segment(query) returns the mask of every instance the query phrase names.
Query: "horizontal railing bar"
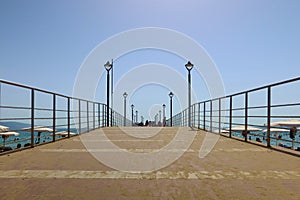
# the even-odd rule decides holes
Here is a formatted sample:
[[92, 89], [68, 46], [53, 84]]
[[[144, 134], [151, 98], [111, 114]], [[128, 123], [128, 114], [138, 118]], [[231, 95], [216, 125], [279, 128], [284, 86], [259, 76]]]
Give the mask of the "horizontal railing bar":
[[[284, 81], [279, 82], [271, 84], [256, 88], [240, 92], [229, 95], [208, 100], [196, 103], [194, 104], [203, 104], [208, 102], [212, 102], [216, 101], [220, 99], [224, 99], [236, 96], [245, 94], [246, 93], [250, 93], [256, 91], [263, 90], [261, 89], [266, 89], [270, 87], [272, 88], [272, 87], [281, 85], [294, 82], [300, 80], [300, 77], [298, 77]], [[208, 107], [207, 109], [209, 109]]]
[[266, 105], [264, 106], [250, 106], [248, 107], [249, 111], [251, 109], [264, 109], [269, 107]]
[[237, 108], [232, 108], [232, 111], [238, 111], [243, 110], [244, 112], [245, 108], [239, 108], [241, 107]]
[[288, 116], [286, 115], [287, 116], [283, 115], [279, 116], [281, 115], [274, 115], [270, 117], [273, 118], [300, 118], [300, 116]]
[[67, 127], [69, 125], [67, 124], [57, 124], [56, 127]]
[[247, 117], [252, 118], [267, 118], [269, 116], [265, 115], [250, 115]]
[[56, 109], [57, 112], [68, 112], [68, 110]]
[[46, 117], [36, 117], [33, 119], [38, 120], [52, 120], [52, 118]]
[[[243, 94], [252, 92], [260, 90], [267, 89], [267, 88], [281, 85], [294, 82], [300, 80], [300, 77], [296, 77], [296, 78], [291, 79], [275, 83], [263, 86], [241, 92], [240, 92], [233, 94], [222, 97], [223, 98], [227, 98], [236, 96], [241, 95]], [[215, 98], [218, 99], [220, 98]]]
[[273, 108], [280, 107], [285, 107], [296, 106], [300, 106], [300, 103], [292, 103], [288, 104], [278, 104], [270, 106]]
[[53, 111], [53, 109], [45, 108], [34, 108], [34, 110], [39, 111]]
[[19, 118], [0, 118], [0, 121], [5, 121], [18, 120], [31, 120], [31, 118], [26, 117], [28, 118], [22, 117], [24, 118], [20, 117], [17, 117]]
[[0, 82], [8, 85], [11, 85], [27, 89], [31, 89], [30, 90], [32, 89], [39, 92], [50, 94], [55, 95], [59, 95], [57, 96], [68, 98], [68, 96], [56, 93], [41, 89], [28, 86], [17, 83], [7, 81], [3, 80], [0, 80]]
[[80, 101], [79, 100], [83, 102], [96, 103], [94, 104], [107, 105], [102, 103], [101, 103], [88, 100], [84, 99], [81, 99], [76, 97], [72, 97], [65, 95], [49, 91], [33, 87], [9, 81], [4, 80], [0, 80], [0, 84], [1, 83], [14, 86], [19, 87], [26, 89], [32, 90], [44, 93], [59, 96], [57, 97], [70, 98], [72, 100], [76, 100]]
[[[66, 120], [69, 118], [67, 117], [56, 117], [56, 119], [61, 120], [65, 119]], [[52, 118], [51, 117], [51, 119], [52, 119]]]
[[25, 110], [29, 110], [32, 108], [28, 107], [16, 106], [0, 106], [0, 108], [7, 109], [20, 109], [21, 111], [21, 109]]

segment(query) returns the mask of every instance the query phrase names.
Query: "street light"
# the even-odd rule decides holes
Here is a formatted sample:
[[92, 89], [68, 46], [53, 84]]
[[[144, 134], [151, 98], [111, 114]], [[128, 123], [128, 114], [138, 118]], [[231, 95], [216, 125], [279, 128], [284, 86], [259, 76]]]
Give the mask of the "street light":
[[134, 105], [132, 103], [131, 107], [132, 111], [132, 127], [134, 124], [134, 114], [133, 113]]
[[169, 94], [170, 100], [170, 125], [172, 128], [172, 99], [174, 95], [171, 91]]
[[109, 125], [109, 98], [110, 94], [109, 89], [109, 71], [111, 70], [112, 66], [113, 65], [108, 62], [110, 61], [107, 61], [107, 62], [104, 66], [107, 71], [107, 128]]
[[124, 126], [126, 126], [126, 99], [128, 95], [125, 91], [123, 94], [124, 100]]
[[187, 64], [185, 64], [185, 66], [188, 71], [188, 126], [191, 127], [191, 75], [190, 71], [191, 71], [194, 65], [193, 65], [189, 60]]
[[166, 105], [165, 104], [161, 105], [163, 106], [163, 125], [164, 127], [166, 122], [165, 115], [165, 111]]
[[138, 123], [138, 111], [136, 109], [136, 123]]
[[159, 110], [159, 123], [161, 123], [161, 110]]
[[156, 114], [155, 117], [155, 125], [154, 123], [155, 127], [158, 123], [157, 124], [158, 120], [158, 114]]
[[141, 120], [142, 126], [144, 123], [144, 118], [145, 117], [141, 116]]

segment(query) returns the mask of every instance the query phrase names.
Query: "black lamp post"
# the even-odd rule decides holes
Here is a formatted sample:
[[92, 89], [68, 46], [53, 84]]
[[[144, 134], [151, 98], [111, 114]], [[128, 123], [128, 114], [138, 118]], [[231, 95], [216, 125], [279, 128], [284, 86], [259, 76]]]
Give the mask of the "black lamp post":
[[185, 64], [185, 66], [188, 71], [188, 126], [191, 127], [191, 75], [190, 71], [191, 71], [194, 65], [193, 65], [189, 60], [187, 64]]
[[138, 123], [138, 111], [136, 109], [136, 123]]
[[163, 106], [163, 125], [164, 127], [166, 122], [165, 115], [165, 111], [166, 105], [165, 104], [161, 105]]
[[128, 95], [125, 91], [123, 94], [124, 100], [124, 126], [126, 126], [126, 99]]
[[161, 120], [161, 110], [159, 110], [159, 123], [163, 122]]
[[171, 91], [169, 94], [170, 100], [170, 125], [172, 128], [172, 99], [174, 95]]
[[144, 118], [145, 117], [141, 116], [141, 120], [142, 126], [144, 123]]
[[134, 105], [132, 103], [131, 107], [132, 111], [132, 127], [134, 124], [134, 113], [133, 108], [134, 110]]
[[104, 66], [107, 71], [107, 128], [109, 125], [109, 98], [110, 94], [109, 89], [110, 88], [109, 83], [110, 83], [109, 78], [109, 71], [110, 71], [112, 67], [112, 63], [111, 65], [109, 62], [108, 60], [107, 62]]

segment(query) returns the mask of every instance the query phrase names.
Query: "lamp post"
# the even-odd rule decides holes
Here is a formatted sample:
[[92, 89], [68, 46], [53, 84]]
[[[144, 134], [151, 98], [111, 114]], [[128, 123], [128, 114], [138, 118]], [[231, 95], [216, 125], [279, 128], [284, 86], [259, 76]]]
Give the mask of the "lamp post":
[[136, 123], [138, 123], [138, 111], [136, 109]]
[[109, 83], [110, 83], [109, 78], [109, 71], [110, 71], [112, 67], [112, 63], [111, 65], [109, 62], [108, 60], [107, 62], [104, 66], [107, 71], [107, 128], [109, 125], [109, 98], [110, 94], [109, 89], [110, 88]]
[[123, 94], [124, 100], [124, 126], [126, 126], [126, 99], [128, 95], [125, 91]]
[[163, 125], [164, 127], [166, 122], [165, 115], [165, 111], [166, 105], [165, 104], [161, 105], [163, 106]]
[[144, 124], [144, 118], [145, 117], [141, 116], [141, 121], [143, 127]]
[[191, 75], [190, 71], [191, 71], [194, 65], [193, 65], [189, 60], [187, 64], [185, 64], [185, 66], [188, 71], [188, 126], [191, 127]]
[[158, 113], [158, 122], [160, 125], [161, 127], [161, 110], [159, 110]]
[[134, 105], [132, 103], [131, 107], [132, 111], [132, 127], [134, 124], [134, 112], [133, 114]]
[[174, 95], [171, 91], [169, 94], [170, 100], [170, 125], [172, 128], [172, 99]]
[[113, 85], [114, 79], [113, 81], [114, 77], [114, 69], [113, 64], [114, 66], [113, 58], [111, 61], [111, 126], [114, 126], [114, 120], [115, 118], [113, 117], [114, 113], [113, 106], [114, 108], [114, 103], [113, 99], [114, 101], [113, 94], [114, 90]]

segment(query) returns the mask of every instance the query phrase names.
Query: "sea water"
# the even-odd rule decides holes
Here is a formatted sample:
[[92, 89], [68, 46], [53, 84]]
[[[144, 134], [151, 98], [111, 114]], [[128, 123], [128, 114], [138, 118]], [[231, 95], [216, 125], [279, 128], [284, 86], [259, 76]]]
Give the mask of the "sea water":
[[[31, 141], [31, 132], [23, 131], [15, 131], [19, 133], [19, 136], [11, 136], [7, 139], [5, 141], [5, 145], [6, 147], [10, 147], [14, 149], [16, 149], [19, 143], [22, 146], [20, 147], [24, 147], [25, 144], [29, 144], [30, 147]], [[52, 132], [42, 132], [40, 135], [40, 140], [38, 140], [38, 133], [36, 132], [34, 132], [34, 143], [36, 144], [40, 144], [53, 141], [53, 137]], [[70, 129], [70, 132], [75, 133], [77, 133], [77, 129]], [[55, 139], [58, 140], [63, 138], [63, 136], [55, 136]], [[65, 129], [57, 129], [56, 133], [57, 132], [64, 131], [68, 131]], [[1, 143], [0, 141], [0, 146], [4, 146], [4, 140], [2, 139]]]
[[[292, 140], [289, 136], [289, 132], [271, 132], [271, 140], [270, 142], [272, 146], [279, 146], [280, 142], [283, 146], [289, 147], [292, 147]], [[257, 131], [255, 132], [249, 132], [251, 133], [247, 135], [249, 141], [250, 140], [256, 141], [257, 137], [262, 143], [267, 144], [267, 133], [265, 132]], [[294, 141], [294, 149], [300, 148], [300, 133], [296, 134]], [[232, 132], [232, 136], [240, 138], [244, 138], [241, 132]], [[278, 138], [278, 136], [281, 136], [281, 139]]]
[[[20, 131], [16, 131], [21, 135], [17, 136], [10, 136], [5, 142], [5, 146], [10, 147], [14, 149], [18, 147], [17, 146], [19, 143], [23, 148], [26, 143], [31, 143], [31, 134], [30, 132]], [[271, 132], [271, 145], [273, 146], [277, 146], [281, 143], [283, 145], [287, 147], [292, 147], [292, 141], [289, 136], [289, 132], [280, 132], [275, 133]], [[262, 143], [267, 144], [267, 136], [266, 138], [267, 133], [265, 132], [255, 131], [257, 132], [250, 132], [247, 137], [248, 137], [248, 140], [252, 140], [254, 141], [258, 138]], [[40, 136], [40, 140], [39, 144], [53, 141], [53, 137], [51, 132], [42, 132]], [[299, 133], [295, 135], [294, 144], [294, 149], [300, 148], [300, 135]], [[232, 132], [232, 136], [240, 138], [244, 138], [241, 132]], [[34, 134], [34, 143], [36, 144], [38, 141], [38, 134], [36, 131]], [[69, 131], [77, 134], [77, 129], [73, 128]], [[65, 129], [58, 129], [57, 132], [64, 131], [68, 131]], [[56, 140], [58, 140], [62, 138], [62, 136], [56, 136]], [[0, 143], [0, 147], [4, 145], [4, 142], [2, 138], [2, 143]], [[276, 139], [276, 138], [281, 135], [281, 139]], [[83, 130], [81, 131], [85, 131], [87, 130]]]

